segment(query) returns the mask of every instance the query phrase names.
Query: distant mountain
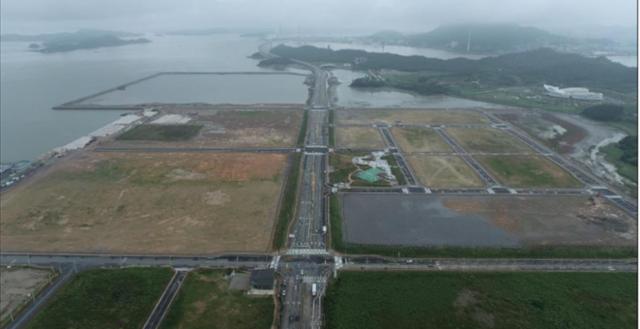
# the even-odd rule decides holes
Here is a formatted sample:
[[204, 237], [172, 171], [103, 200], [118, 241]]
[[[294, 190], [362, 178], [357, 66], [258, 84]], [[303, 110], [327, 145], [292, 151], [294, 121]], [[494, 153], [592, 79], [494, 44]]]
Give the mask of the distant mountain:
[[[442, 49], [462, 53], [487, 54], [499, 54], [524, 51], [544, 47], [556, 49], [569, 49], [583, 45], [587, 41], [554, 34], [534, 27], [527, 27], [514, 24], [458, 24], [441, 26], [427, 33], [413, 34], [403, 34], [391, 31], [383, 31], [364, 38], [366, 40], [380, 43], [395, 44], [410, 46]], [[601, 39], [588, 40], [591, 46], [606, 46], [609, 40]]]
[[583, 86], [591, 88], [600, 88], [625, 92], [635, 92], [637, 84], [637, 69], [626, 67], [602, 57], [592, 58], [576, 54], [559, 52], [548, 48], [539, 49], [474, 60], [459, 58], [445, 60], [420, 56], [405, 56], [387, 53], [372, 53], [361, 50], [334, 50], [309, 46], [295, 47], [280, 45], [272, 49], [272, 53], [285, 57], [311, 62], [332, 63], [350, 63], [356, 70], [385, 69], [412, 72], [428, 71], [451, 76], [467, 77], [473, 79], [480, 78], [496, 86], [506, 86], [544, 83], [565, 86]]
[[112, 47], [133, 44], [147, 43], [151, 41], [145, 38], [131, 38], [139, 35], [133, 33], [112, 31], [92, 30], [80, 30], [76, 32], [53, 33], [47, 34], [28, 35], [12, 34], [2, 35], [2, 41], [12, 41], [33, 42], [28, 46], [29, 50], [45, 53], [65, 52], [82, 49], [91, 49], [105, 47]]
[[203, 36], [224, 33], [228, 33], [229, 31], [228, 29], [224, 28], [209, 28], [205, 29], [193, 29], [181, 30], [171, 31], [164, 34], [171, 35], [194, 36]]

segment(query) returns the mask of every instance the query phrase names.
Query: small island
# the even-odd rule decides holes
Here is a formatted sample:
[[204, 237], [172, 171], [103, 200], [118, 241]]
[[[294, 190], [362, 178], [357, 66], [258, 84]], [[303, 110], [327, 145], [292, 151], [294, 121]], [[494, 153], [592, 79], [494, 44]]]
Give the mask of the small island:
[[123, 32], [95, 30], [80, 30], [72, 33], [56, 33], [32, 35], [11, 34], [2, 36], [2, 41], [26, 41], [31, 43], [28, 46], [28, 50], [43, 53], [49, 53], [66, 52], [84, 49], [90, 49], [147, 43], [152, 41], [142, 37], [138, 34]]

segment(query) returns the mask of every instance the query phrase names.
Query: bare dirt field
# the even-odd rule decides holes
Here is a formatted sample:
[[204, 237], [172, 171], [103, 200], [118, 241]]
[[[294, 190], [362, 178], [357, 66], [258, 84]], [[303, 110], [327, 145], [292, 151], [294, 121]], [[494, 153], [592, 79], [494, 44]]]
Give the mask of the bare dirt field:
[[409, 124], [472, 124], [489, 123], [488, 119], [481, 113], [474, 111], [457, 109], [453, 110], [433, 109], [346, 109], [337, 111], [337, 124], [368, 124], [379, 123], [394, 124], [399, 122]]
[[475, 214], [483, 216], [495, 225], [518, 237], [520, 241], [528, 245], [589, 245], [612, 246], [636, 246], [637, 228], [637, 222], [617, 208], [599, 198], [591, 199], [585, 196], [577, 197], [568, 197], [453, 197], [443, 198], [443, 204], [454, 211], [464, 214]]
[[452, 150], [448, 144], [432, 129], [426, 128], [401, 128], [395, 127], [391, 129], [392, 134], [402, 150], [407, 153], [418, 152], [452, 152]]
[[251, 109], [219, 110], [215, 109], [201, 110], [183, 110], [176, 109], [169, 111], [163, 111], [162, 114], [175, 113], [191, 118], [187, 125], [194, 126], [202, 126], [197, 135], [187, 142], [178, 140], [173, 142], [141, 140], [119, 140], [114, 143], [118, 145], [162, 145], [200, 147], [290, 147], [295, 145], [301, 126], [303, 114], [302, 110], [292, 109], [271, 110]]
[[338, 127], [335, 129], [336, 139], [336, 146], [344, 148], [383, 149], [384, 149], [385, 145], [377, 129], [372, 127]]
[[21, 267], [16, 267], [12, 268], [0, 267], [0, 325], [8, 320], [11, 313], [15, 316], [21, 307], [29, 302], [31, 298], [49, 283], [49, 279], [55, 275], [52, 271], [48, 269]]
[[577, 188], [583, 185], [570, 174], [549, 160], [539, 155], [511, 155], [509, 156], [478, 156], [474, 157], [489, 170], [496, 179], [506, 186], [517, 187], [562, 188]]
[[519, 152], [534, 152], [527, 145], [521, 142], [510, 135], [498, 129], [488, 128], [478, 128], [474, 129], [466, 128], [447, 128], [447, 132], [457, 140], [467, 152], [494, 153]]
[[83, 152], [62, 160], [47, 171], [2, 195], [2, 217], [0, 223], [0, 245], [3, 250], [12, 251], [156, 253], [196, 254], [229, 251], [267, 251], [270, 247], [276, 209], [283, 178], [286, 154], [255, 154], [105, 153]]
[[407, 159], [421, 183], [428, 187], [435, 188], [451, 188], [474, 187], [483, 187], [483, 182], [465, 162], [460, 157], [454, 156], [435, 156], [416, 154], [407, 156]]

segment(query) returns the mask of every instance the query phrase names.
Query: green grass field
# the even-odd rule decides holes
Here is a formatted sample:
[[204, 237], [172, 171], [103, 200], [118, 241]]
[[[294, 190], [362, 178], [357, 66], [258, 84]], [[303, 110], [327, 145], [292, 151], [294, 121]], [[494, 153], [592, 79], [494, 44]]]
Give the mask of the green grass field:
[[75, 279], [62, 288], [47, 306], [28, 324], [27, 328], [35, 329], [76, 328], [141, 328], [167, 284], [173, 274], [169, 268], [126, 268], [124, 269], [96, 269], [79, 273]]
[[167, 125], [144, 124], [135, 127], [123, 133], [116, 138], [119, 140], [141, 140], [164, 141], [184, 141], [189, 140], [197, 135], [202, 127], [202, 125], [183, 125], [185, 124]]
[[635, 328], [637, 319], [637, 282], [635, 273], [486, 273], [406, 272], [342, 272], [336, 280], [329, 285], [325, 300], [326, 328], [333, 329], [436, 328], [440, 329], [455, 328], [542, 328], [546, 329], [563, 328]]
[[272, 296], [258, 297], [249, 297], [242, 291], [233, 291], [228, 289], [228, 282], [225, 276], [226, 272], [222, 270], [202, 269], [189, 273], [182, 287], [161, 326], [164, 329], [176, 328], [185, 329], [209, 328], [226, 329], [249, 329], [270, 328], [273, 321], [274, 305]]

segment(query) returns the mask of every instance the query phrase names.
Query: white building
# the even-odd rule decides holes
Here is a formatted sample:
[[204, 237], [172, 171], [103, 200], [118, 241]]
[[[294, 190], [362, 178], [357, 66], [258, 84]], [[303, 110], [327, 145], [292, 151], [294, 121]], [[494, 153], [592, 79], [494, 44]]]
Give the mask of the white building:
[[544, 88], [549, 96], [564, 98], [567, 98], [583, 100], [591, 100], [596, 101], [603, 100], [603, 94], [589, 91], [589, 89], [580, 87], [566, 88], [563, 89], [555, 86], [549, 85], [544, 84]]

